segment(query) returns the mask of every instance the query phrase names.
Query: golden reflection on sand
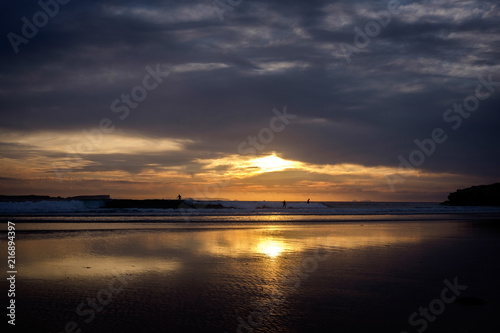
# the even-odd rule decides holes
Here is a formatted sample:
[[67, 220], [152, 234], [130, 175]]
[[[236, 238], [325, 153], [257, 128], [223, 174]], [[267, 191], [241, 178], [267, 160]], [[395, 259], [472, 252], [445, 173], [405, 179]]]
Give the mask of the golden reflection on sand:
[[178, 227], [153, 230], [137, 230], [87, 231], [67, 233], [36, 233], [18, 242], [19, 274], [31, 278], [60, 278], [76, 276], [83, 277], [113, 274], [113, 270], [134, 274], [152, 271], [166, 273], [176, 272], [183, 269], [193, 257], [204, 257], [208, 260], [219, 257], [240, 259], [244, 258], [269, 259], [276, 262], [288, 255], [305, 255], [317, 249], [336, 249], [341, 250], [415, 243], [430, 237], [438, 237], [449, 231], [449, 227], [444, 228], [434, 227], [430, 222], [423, 226], [418, 223], [406, 223], [403, 228], [400, 224], [385, 224], [283, 225], [260, 225], [210, 228], [186, 227], [182, 229]]
[[135, 275], [139, 273], [157, 271], [166, 272], [173, 272], [181, 269], [181, 264], [175, 261], [157, 260], [144, 260], [144, 258], [136, 257], [94, 256], [83, 256], [81, 257], [71, 257], [60, 259], [45, 260], [38, 262], [34, 262], [21, 266], [19, 275], [25, 278], [59, 279], [73, 277], [85, 278], [99, 276], [110, 276], [118, 274], [124, 274]]

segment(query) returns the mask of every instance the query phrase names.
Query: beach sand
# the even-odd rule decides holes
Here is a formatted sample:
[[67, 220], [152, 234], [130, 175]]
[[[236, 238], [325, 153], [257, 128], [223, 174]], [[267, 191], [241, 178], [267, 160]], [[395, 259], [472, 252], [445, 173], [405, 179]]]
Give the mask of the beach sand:
[[[58, 226], [59, 231], [35, 231], [29, 224], [19, 225], [17, 248], [18, 274], [16, 284], [16, 331], [60, 332], [168, 332], [418, 332], [490, 332], [497, 324], [496, 316], [500, 313], [500, 270], [497, 257], [500, 252], [500, 221], [452, 221], [431, 221], [265, 224], [167, 224], [159, 225], [137, 223], [100, 225], [100, 230], [91, 230], [71, 224]], [[460, 302], [443, 302], [443, 291], [447, 286], [446, 281], [468, 287], [457, 292]], [[430, 303], [435, 309], [428, 319], [418, 314], [412, 327], [408, 318], [421, 307], [429, 308]], [[449, 289], [444, 295], [448, 300], [455, 296]], [[4, 281], [0, 288], [8, 290]]]

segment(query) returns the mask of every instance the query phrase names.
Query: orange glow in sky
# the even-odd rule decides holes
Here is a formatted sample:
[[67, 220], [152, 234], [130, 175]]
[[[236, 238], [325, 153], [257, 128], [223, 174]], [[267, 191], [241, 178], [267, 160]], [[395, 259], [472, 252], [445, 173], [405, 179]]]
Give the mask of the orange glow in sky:
[[[366, 166], [354, 164], [314, 164], [290, 160], [276, 152], [269, 153], [258, 156], [220, 155], [215, 158], [194, 158], [194, 164], [183, 162], [175, 164], [167, 163], [168, 159], [161, 156], [167, 155], [175, 159], [176, 154], [186, 153], [187, 146], [194, 141], [169, 138], [151, 138], [115, 133], [106, 137], [90, 151], [78, 154], [68, 154], [68, 147], [77, 147], [82, 135], [67, 132], [51, 133], [13, 133], [0, 133], [0, 142], [19, 147], [0, 158], [0, 171], [5, 180], [0, 185], [0, 193], [10, 195], [37, 194], [41, 195], [66, 196], [93, 194], [108, 194], [115, 198], [174, 198], [180, 193], [186, 198], [244, 200], [291, 200], [342, 201], [361, 200], [384, 201], [438, 201], [446, 199], [446, 194], [456, 188], [457, 179], [464, 183], [463, 175], [443, 173], [430, 173], [417, 169], [402, 172], [401, 169], [382, 166]], [[388, 187], [386, 176], [396, 173], [404, 176], [404, 180], [394, 192]], [[465, 185], [474, 185], [478, 180], [470, 178]], [[144, 162], [151, 157], [150, 163]]]

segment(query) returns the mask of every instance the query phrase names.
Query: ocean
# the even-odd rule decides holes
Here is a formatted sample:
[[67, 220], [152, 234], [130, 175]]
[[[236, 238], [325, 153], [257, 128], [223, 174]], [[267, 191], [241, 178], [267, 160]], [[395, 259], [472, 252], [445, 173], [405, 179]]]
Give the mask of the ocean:
[[287, 202], [287, 207], [283, 208], [282, 202], [270, 201], [201, 201], [189, 199], [185, 202], [202, 208], [161, 209], [141, 208], [102, 208], [104, 202], [98, 201], [82, 201], [78, 200], [66, 201], [0, 202], [0, 216], [17, 220], [48, 222], [54, 221], [75, 222], [123, 222], [132, 221], [155, 222], [228, 222], [233, 221], [262, 222], [272, 215], [272, 221], [323, 221], [405, 219], [427, 219], [466, 216], [466, 214], [500, 214], [500, 207], [464, 206], [447, 206], [429, 202], [312, 202], [308, 204], [304, 202]]

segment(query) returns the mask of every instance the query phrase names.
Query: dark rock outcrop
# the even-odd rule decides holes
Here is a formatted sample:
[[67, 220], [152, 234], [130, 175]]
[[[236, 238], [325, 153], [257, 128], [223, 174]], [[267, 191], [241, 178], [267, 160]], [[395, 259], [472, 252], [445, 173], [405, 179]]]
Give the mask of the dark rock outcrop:
[[105, 202], [104, 208], [145, 208], [152, 209], [150, 208], [159, 209], [166, 209], [189, 208], [194, 208], [193, 205], [188, 203], [183, 200], [173, 200], [151, 199], [144, 200], [122, 199], [113, 199]]
[[68, 200], [79, 200], [83, 201], [94, 200], [110, 200], [110, 195], [83, 195], [81, 196], [76, 196], [65, 198]]
[[448, 201], [441, 203], [445, 205], [458, 206], [500, 206], [500, 183], [494, 183], [496, 184], [475, 186], [464, 189], [460, 189], [448, 195]]
[[154, 199], [139, 200], [129, 199], [113, 199], [105, 201], [103, 208], [134, 208], [175, 209], [182, 208], [211, 209], [215, 209], [226, 208], [219, 203], [216, 204], [212, 203], [201, 203], [195, 202], [191, 200], [176, 200]]
[[57, 199], [49, 196], [33, 195], [20, 195], [16, 196], [4, 195], [0, 195], [0, 202], [17, 202], [34, 201], [32, 202], [39, 201], [45, 201], [54, 200]]

